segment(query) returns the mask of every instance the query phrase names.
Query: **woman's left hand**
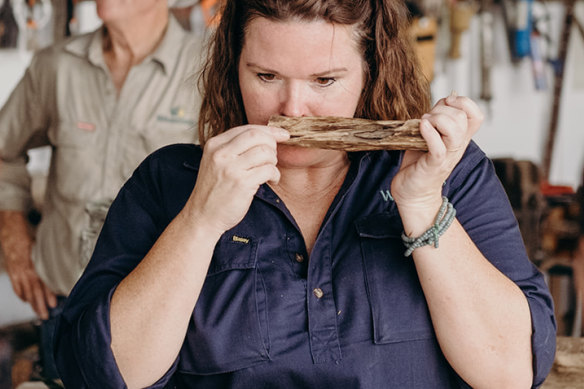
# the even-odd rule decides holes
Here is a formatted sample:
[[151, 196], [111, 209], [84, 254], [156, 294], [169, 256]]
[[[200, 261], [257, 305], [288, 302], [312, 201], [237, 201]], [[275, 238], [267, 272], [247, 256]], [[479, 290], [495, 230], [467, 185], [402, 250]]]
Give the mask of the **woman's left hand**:
[[472, 137], [476, 133], [482, 122], [484, 116], [475, 102], [466, 97], [459, 97], [453, 94], [438, 101], [429, 113], [423, 115], [420, 124], [420, 131], [422, 136], [428, 144], [428, 152], [406, 151], [399, 171], [392, 181], [391, 190], [393, 197], [398, 205], [420, 206], [430, 206], [436, 202], [436, 197], [440, 198], [443, 184], [462, 157]]

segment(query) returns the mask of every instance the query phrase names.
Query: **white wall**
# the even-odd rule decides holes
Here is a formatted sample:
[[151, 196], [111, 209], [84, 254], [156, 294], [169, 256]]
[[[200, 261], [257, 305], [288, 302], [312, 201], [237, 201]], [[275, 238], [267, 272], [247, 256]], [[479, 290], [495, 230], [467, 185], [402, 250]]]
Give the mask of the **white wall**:
[[[446, 59], [447, 37], [437, 48], [436, 75], [431, 87], [435, 99], [449, 94], [453, 88], [460, 95], [467, 95], [479, 102], [487, 117], [481, 129], [474, 138], [490, 157], [512, 157], [518, 159], [529, 159], [541, 165], [552, 111], [553, 75], [551, 67], [546, 65], [548, 85], [547, 91], [535, 90], [530, 60], [526, 59], [517, 64], [512, 64], [501, 9], [495, 7], [495, 62], [491, 73], [493, 98], [489, 107], [479, 99], [480, 91], [479, 20], [475, 17], [468, 32], [462, 38], [462, 58], [457, 60]], [[584, 112], [584, 41], [574, 26], [569, 48], [565, 72], [560, 114], [550, 174], [551, 184], [577, 186], [580, 182], [582, 168], [584, 164], [584, 132], [580, 119]], [[557, 49], [564, 17], [564, 6], [559, 2], [549, 2], [548, 7], [552, 21], [551, 25], [552, 49]], [[577, 2], [576, 15], [584, 22], [584, 2]]]

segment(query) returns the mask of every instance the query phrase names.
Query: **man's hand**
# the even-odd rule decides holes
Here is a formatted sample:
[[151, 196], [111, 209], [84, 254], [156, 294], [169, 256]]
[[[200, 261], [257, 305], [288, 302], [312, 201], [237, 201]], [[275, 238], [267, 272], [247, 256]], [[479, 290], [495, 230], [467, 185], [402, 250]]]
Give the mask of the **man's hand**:
[[31, 252], [33, 240], [29, 232], [27, 222], [22, 212], [18, 211], [0, 211], [0, 243], [3, 249], [5, 265], [8, 274], [14, 291], [17, 296], [24, 301], [29, 303], [40, 318], [44, 320], [49, 318], [49, 307], [55, 307], [57, 302], [55, 294], [45, 285], [36, 272], [31, 257]]

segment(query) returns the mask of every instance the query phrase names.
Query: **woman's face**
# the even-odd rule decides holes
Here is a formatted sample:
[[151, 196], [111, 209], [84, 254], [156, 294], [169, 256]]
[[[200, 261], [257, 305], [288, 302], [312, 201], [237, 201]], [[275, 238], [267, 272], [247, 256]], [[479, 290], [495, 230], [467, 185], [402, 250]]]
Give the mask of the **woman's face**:
[[[332, 116], [353, 117], [364, 85], [364, 62], [353, 38], [353, 26], [332, 24], [322, 21], [288, 21], [284, 22], [274, 21], [263, 18], [256, 18], [250, 22], [246, 31], [238, 68], [240, 87], [248, 123], [266, 125], [271, 115], [298, 116]], [[308, 163], [319, 155], [323, 157], [327, 153], [323, 150], [279, 146], [279, 163]]]

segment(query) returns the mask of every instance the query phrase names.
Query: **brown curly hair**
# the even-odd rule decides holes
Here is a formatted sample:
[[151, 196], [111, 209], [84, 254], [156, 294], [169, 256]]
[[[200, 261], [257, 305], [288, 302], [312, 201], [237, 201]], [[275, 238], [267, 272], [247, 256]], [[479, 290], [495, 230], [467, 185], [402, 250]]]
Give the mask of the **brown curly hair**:
[[418, 117], [430, 109], [429, 84], [420, 69], [407, 29], [408, 23], [408, 12], [403, 0], [223, 0], [220, 12], [221, 18], [208, 49], [208, 56], [199, 79], [199, 88], [204, 92], [199, 120], [199, 139], [202, 145], [210, 138], [233, 127], [246, 124], [247, 120], [239, 86], [238, 73], [238, 64], [244, 41], [245, 29], [254, 18], [261, 17], [284, 22], [292, 18], [305, 21], [321, 19], [334, 24], [354, 25], [359, 47], [367, 64], [364, 89], [356, 110], [355, 117], [383, 120], [405, 120]]

